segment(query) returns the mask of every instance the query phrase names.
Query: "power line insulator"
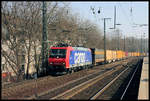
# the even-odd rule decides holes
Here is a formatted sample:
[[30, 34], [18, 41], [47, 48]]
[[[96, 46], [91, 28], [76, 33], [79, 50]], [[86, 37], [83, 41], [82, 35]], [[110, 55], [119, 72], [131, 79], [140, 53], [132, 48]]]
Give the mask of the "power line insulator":
[[98, 10], [99, 15], [100, 14], [100, 10]]

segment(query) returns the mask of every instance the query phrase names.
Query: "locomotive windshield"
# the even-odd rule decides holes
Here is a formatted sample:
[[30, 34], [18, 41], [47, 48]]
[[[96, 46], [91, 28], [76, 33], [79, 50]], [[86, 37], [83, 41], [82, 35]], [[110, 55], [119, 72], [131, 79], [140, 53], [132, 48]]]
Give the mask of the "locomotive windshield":
[[50, 52], [50, 56], [48, 57], [53, 58], [65, 58], [66, 56], [66, 49], [51, 49]]

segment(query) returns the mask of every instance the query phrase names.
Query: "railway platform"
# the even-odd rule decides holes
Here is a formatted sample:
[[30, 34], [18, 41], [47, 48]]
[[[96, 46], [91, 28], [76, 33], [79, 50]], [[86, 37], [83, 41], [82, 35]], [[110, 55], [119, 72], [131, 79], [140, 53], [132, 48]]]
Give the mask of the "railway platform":
[[149, 57], [144, 57], [142, 66], [142, 70], [141, 75], [139, 89], [138, 96], [138, 100], [148, 100], [149, 98]]

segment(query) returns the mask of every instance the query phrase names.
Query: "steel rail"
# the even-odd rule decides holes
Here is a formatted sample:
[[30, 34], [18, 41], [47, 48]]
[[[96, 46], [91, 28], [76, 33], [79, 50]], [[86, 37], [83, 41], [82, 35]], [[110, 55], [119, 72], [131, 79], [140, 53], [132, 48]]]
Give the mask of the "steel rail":
[[124, 95], [125, 95], [128, 88], [131, 83], [132, 80], [138, 68], [140, 63], [139, 61], [139, 64], [138, 64], [136, 69], [133, 74], [127, 86], [126, 87], [126, 88], [123, 93], [120, 99], [121, 101], [123, 99]]
[[[52, 89], [45, 92], [42, 92], [40, 94], [38, 93], [38, 95], [37, 95], [38, 97], [36, 97], [35, 95], [33, 95], [29, 97], [24, 97], [28, 99], [34, 99], [35, 98], [35, 99], [41, 96], [46, 94], [46, 93], [48, 93], [54, 90], [54, 89], [53, 90]], [[25, 83], [25, 85], [24, 85], [25, 86], [25, 85], [30, 85], [28, 83], [31, 83], [32, 84], [33, 82], [32, 81], [34, 81], [34, 80], [31, 80], [31, 81], [26, 81], [26, 82], [24, 82]], [[38, 81], [39, 82], [39, 81], [44, 81], [45, 78], [49, 78], [49, 77], [40, 78], [38, 80], [40, 80]], [[8, 91], [8, 89], [11, 89], [11, 86], [8, 88], [7, 89], [2, 89], [4, 92], [6, 90]], [[17, 86], [17, 88], [22, 85], [19, 85], [21, 83], [22, 84], [23, 82], [19, 82], [19, 84], [16, 85]], [[60, 87], [65, 86], [66, 84], [55, 88], [55, 89], [61, 88]], [[121, 64], [118, 64], [112, 67], [115, 67]], [[95, 73], [92, 73], [91, 75], [95, 74]], [[102, 67], [105, 67], [102, 65]], [[73, 80], [75, 82], [76, 80]], [[68, 84], [73, 82], [70, 82]], [[97, 66], [94, 66], [97, 67]], [[95, 72], [98, 73], [98, 72]], [[117, 63], [117, 62], [116, 62]], [[109, 64], [108, 65], [109, 65]], [[89, 76], [89, 75], [88, 75]], [[83, 77], [84, 78], [84, 77]], [[80, 78], [81, 79], [81, 78]], [[27, 82], [28, 82], [28, 83]], [[26, 84], [27, 83], [27, 84]], [[14, 91], [14, 90], [13, 91]], [[12, 92], [12, 91], [11, 92]]]
[[[39, 96], [37, 97], [43, 96], [53, 91], [61, 88], [73, 83], [83, 79], [86, 78], [91, 77], [89, 76], [96, 75], [98, 73], [99, 73], [106, 70], [100, 70], [102, 71], [98, 71], [88, 75], [82, 77], [74, 80], [66, 83], [66, 84], [61, 85], [55, 88], [48, 90], [44, 92], [42, 92], [36, 95]], [[36, 99], [35, 95], [33, 95], [27, 98], [25, 99]], [[120, 64], [116, 64], [118, 65], [112, 66], [115, 67], [120, 66]], [[111, 66], [111, 68], [112, 68], [112, 67]]]
[[[82, 83], [81, 84], [74, 87], [75, 88], [70, 89], [65, 92], [58, 95], [50, 99], [64, 98], [65, 96], [65, 99], [69, 99], [70, 98], [76, 94], [82, 91], [90, 86], [94, 84], [105, 77], [114, 72], [118, 70], [112, 70], [107, 72], [106, 72], [102, 75], [100, 75], [94, 78]], [[86, 86], [84, 85], [87, 84]], [[81, 90], [76, 90], [79, 89]], [[70, 93], [73, 92], [75, 93]]]
[[94, 100], [95, 99], [103, 93], [111, 84], [123, 74], [129, 67], [127, 68], [120, 73], [120, 74], [107, 84], [100, 90], [93, 96], [89, 99], [91, 100]]

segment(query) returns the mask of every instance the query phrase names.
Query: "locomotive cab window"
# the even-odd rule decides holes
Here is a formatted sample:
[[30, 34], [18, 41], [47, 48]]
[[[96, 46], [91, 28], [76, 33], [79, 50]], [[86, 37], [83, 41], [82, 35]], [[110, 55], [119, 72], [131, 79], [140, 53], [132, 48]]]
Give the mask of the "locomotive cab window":
[[50, 56], [48, 57], [53, 58], [65, 58], [66, 56], [66, 49], [51, 49], [50, 52]]

